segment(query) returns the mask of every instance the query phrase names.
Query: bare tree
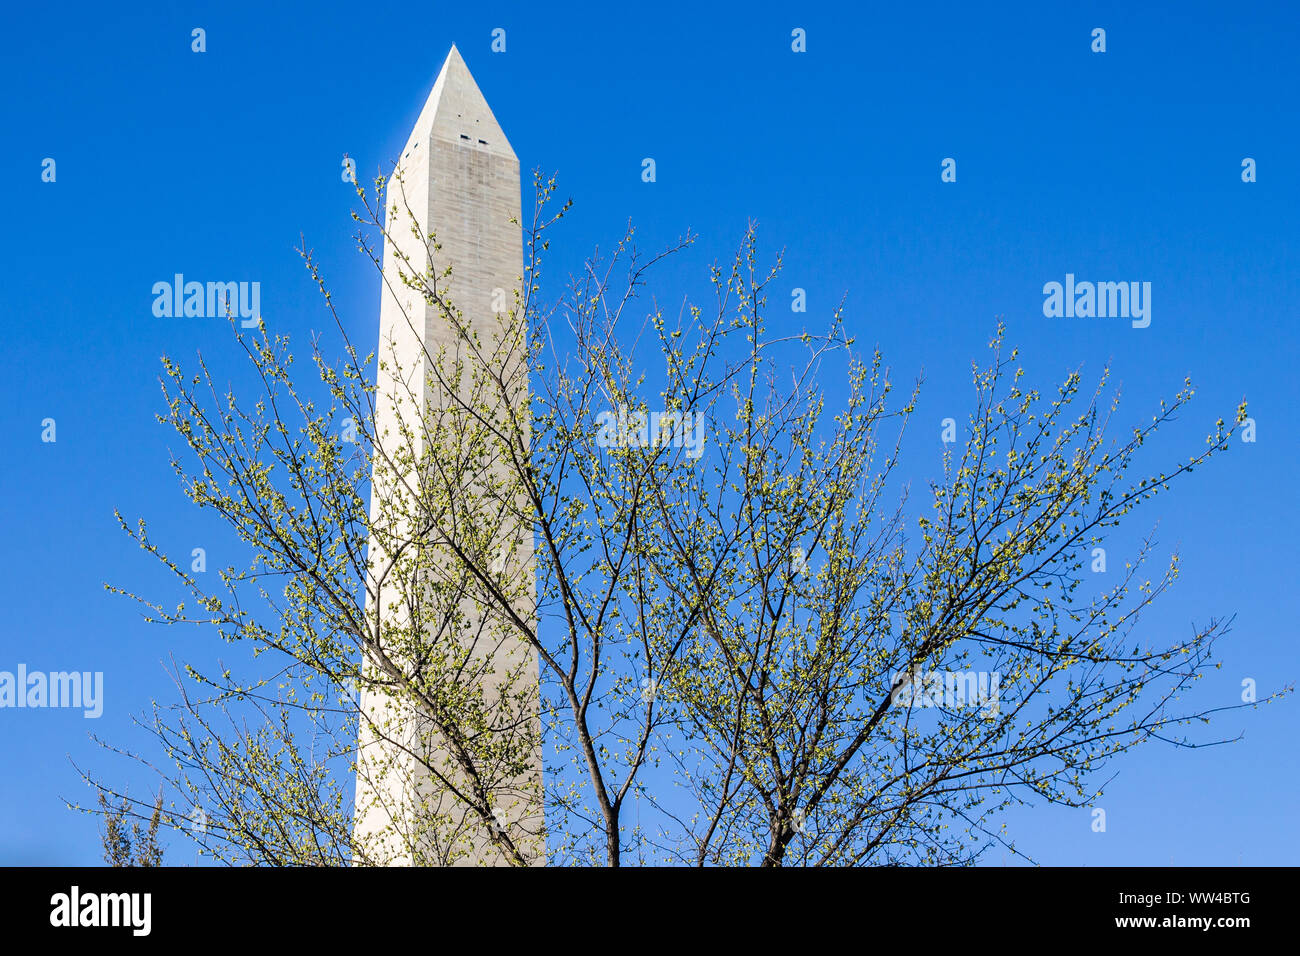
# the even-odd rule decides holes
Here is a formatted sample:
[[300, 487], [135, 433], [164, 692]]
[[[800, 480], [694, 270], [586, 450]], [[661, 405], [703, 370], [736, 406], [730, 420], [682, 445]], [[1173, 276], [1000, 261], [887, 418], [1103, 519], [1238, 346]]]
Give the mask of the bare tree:
[[[973, 367], [975, 401], [964, 451], [945, 455], [945, 477], [931, 486], [931, 512], [918, 517], [910, 537], [903, 507], [887, 507], [881, 495], [898, 460], [899, 437], [916, 393], [891, 417], [879, 354], [866, 363], [850, 360], [848, 406], [819, 438], [824, 398], [798, 387], [785, 392], [751, 374], [736, 417], [718, 443], [723, 481], [693, 489], [690, 508], [663, 512], [671, 534], [666, 552], [681, 603], [703, 610], [678, 696], [695, 738], [711, 745], [688, 750], [678, 763], [702, 810], [691, 823], [690, 860], [697, 863], [844, 864], [895, 862], [943, 864], [973, 860], [993, 842], [1016, 850], [997, 825], [1000, 810], [1029, 797], [1080, 807], [1100, 794], [1097, 776], [1116, 755], [1154, 738], [1194, 747], [1178, 728], [1218, 711], [1179, 711], [1173, 702], [1214, 662], [1212, 647], [1231, 622], [1212, 619], [1176, 641], [1154, 642], [1137, 630], [1140, 616], [1177, 577], [1177, 554], [1153, 581], [1144, 575], [1153, 540], [1098, 593], [1088, 588], [1084, 572], [1108, 528], [1230, 444], [1232, 430], [1220, 419], [1202, 451], [1168, 473], [1133, 480], [1131, 464], [1140, 446], [1183, 409], [1193, 393], [1189, 384], [1148, 423], [1115, 442], [1106, 433], [1119, 396], [1105, 399], [1105, 374], [1094, 393], [1080, 402], [1080, 374], [1072, 372], [1049, 402], [1024, 387], [1014, 351], [1005, 357], [999, 327], [988, 367]], [[875, 469], [879, 428], [891, 418], [901, 425], [884, 443], [887, 458]], [[745, 276], [750, 302], [758, 301], [762, 285]]]
[[[187, 828], [203, 850], [230, 864], [455, 863], [486, 843], [508, 864], [625, 862], [791, 865], [971, 861], [994, 842], [1014, 850], [997, 817], [1011, 802], [1034, 799], [1078, 805], [1100, 793], [1107, 765], [1122, 752], [1156, 739], [1193, 746], [1178, 728], [1229, 707], [1181, 710], [1176, 698], [1214, 662], [1213, 646], [1230, 622], [1212, 619], [1176, 641], [1141, 632], [1141, 613], [1174, 582], [1177, 560], [1147, 581], [1153, 540], [1098, 592], [1081, 572], [1106, 534], [1133, 510], [1230, 445], [1232, 427], [1218, 420], [1202, 451], [1166, 473], [1139, 471], [1139, 449], [1192, 398], [1190, 383], [1148, 423], [1114, 441], [1107, 433], [1119, 399], [1071, 374], [1048, 401], [1027, 386], [999, 326], [986, 367], [977, 363], [965, 449], [947, 453], [924, 515], [912, 515], [896, 469], [920, 382], [899, 402], [880, 353], [859, 354], [838, 310], [821, 331], [766, 328], [766, 293], [780, 267], [761, 268], [752, 225], [730, 265], [711, 269], [715, 302], [666, 312], [647, 287], [655, 264], [693, 244], [692, 235], [647, 258], [630, 230], [609, 253], [586, 260], [557, 297], [542, 294], [548, 235], [570, 206], [551, 212], [556, 181], [539, 177], [520, 287], [491, 336], [470, 329], [433, 261], [437, 237], [417, 234], [426, 258], [399, 256], [401, 290], [436, 310], [452, 334], [409, 369], [393, 353], [361, 356], [348, 339], [311, 251], [300, 251], [322, 294], [340, 344], [311, 343], [316, 377], [299, 377], [285, 336], [238, 335], [259, 384], [253, 401], [220, 390], [202, 356], [195, 376], [165, 357], [166, 421], [186, 443], [172, 465], [193, 503], [222, 516], [250, 555], [247, 567], [223, 569], [218, 593], [119, 515], [122, 527], [177, 575], [192, 603], [172, 609], [146, 600], [150, 619], [207, 626], [241, 648], [239, 668], [177, 669], [178, 699], [146, 723], [175, 765], [159, 772], [185, 799], [158, 811], [163, 825]], [[400, 175], [359, 190], [358, 243], [384, 276], [381, 248], [409, 217]], [[413, 807], [383, 808], [393, 823], [375, 838], [354, 826], [394, 779], [433, 779]], [[846, 375], [847, 397], [834, 403], [822, 389], [826, 374]], [[534, 540], [531, 562], [517, 560], [524, 535]], [[432, 408], [419, 400], [433, 388], [448, 399]]]
[[101, 834], [104, 861], [111, 867], [157, 867], [162, 865], [163, 849], [157, 840], [162, 813], [163, 794], [160, 790], [154, 804], [154, 808], [146, 827], [142, 828], [139, 821], [133, 821], [128, 829], [127, 819], [134, 815], [132, 804], [126, 800], [120, 804], [110, 802], [102, 791], [98, 796], [99, 811], [103, 817], [104, 827]]

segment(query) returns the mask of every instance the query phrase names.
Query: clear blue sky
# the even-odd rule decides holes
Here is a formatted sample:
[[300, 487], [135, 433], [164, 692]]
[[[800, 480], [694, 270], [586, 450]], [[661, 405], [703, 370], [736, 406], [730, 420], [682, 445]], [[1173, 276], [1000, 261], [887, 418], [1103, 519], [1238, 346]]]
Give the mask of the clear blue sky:
[[[1195, 704], [1232, 704], [1247, 676], [1266, 694], [1300, 677], [1296, 648], [1297, 281], [1297, 9], [1294, 4], [997, 3], [978, 13], [968, 4], [675, 4], [340, 4], [326, 1], [284, 9], [272, 4], [20, 4], [8, 12], [0, 68], [8, 229], [0, 237], [4, 297], [3, 526], [0, 669], [104, 671], [105, 715], [95, 722], [68, 711], [0, 710], [0, 863], [97, 863], [96, 822], [64, 810], [61, 799], [88, 796], [68, 760], [132, 779], [87, 739], [90, 730], [126, 746], [147, 743], [128, 723], [152, 698], [173, 699], [162, 659], [213, 659], [211, 638], [144, 625], [133, 606], [102, 591], [106, 580], [165, 596], [161, 572], [116, 529], [112, 511], [149, 518], [154, 533], [175, 552], [206, 545], [213, 567], [235, 558], [217, 527], [193, 514], [166, 466], [171, 435], [157, 423], [159, 355], [232, 357], [224, 319], [155, 319], [150, 287], [178, 272], [200, 279], [260, 281], [267, 324], [302, 339], [326, 320], [293, 247], [304, 232], [359, 343], [377, 335], [377, 278], [351, 242], [353, 193], [339, 178], [345, 151], [367, 175], [396, 157], [451, 42], [457, 43], [526, 169], [555, 170], [577, 204], [557, 253], [571, 257], [616, 238], [630, 216], [648, 247], [694, 228], [702, 241], [660, 277], [662, 289], [703, 293], [706, 264], [731, 253], [749, 216], [758, 220], [766, 248], [787, 247], [783, 287], [806, 287], [813, 317], [848, 293], [848, 329], [866, 345], [877, 341], [900, 376], [927, 373], [909, 465], [918, 477], [939, 468], [938, 421], [968, 412], [968, 369], [1003, 314], [1034, 383], [1047, 388], [1078, 362], [1094, 374], [1108, 358], [1125, 389], [1124, 419], [1140, 421], [1190, 373], [1202, 388], [1190, 414], [1150, 453], [1153, 467], [1193, 450], [1214, 419], [1248, 397], [1259, 437], [1202, 471], [1134, 524], [1184, 555], [1182, 583], [1148, 624], [1173, 636], [1215, 614], [1238, 614], [1221, 670], [1200, 685]], [[1298, 861], [1296, 707], [1288, 702], [1227, 715], [1217, 730], [1242, 742], [1200, 751], [1151, 750], [1125, 760], [1106, 800], [1108, 832], [1092, 833], [1087, 811], [1034, 808], [1010, 819], [1021, 846], [1045, 863], [1278, 864]], [[1082, 279], [1151, 281], [1152, 325], [1138, 331], [1119, 319], [1045, 319], [1041, 286], [1069, 272]], [[957, 183], [940, 183], [942, 158], [957, 159]], [[1258, 161], [1258, 183], [1241, 182], [1242, 158]], [[207, 53], [190, 52], [192, 28], [207, 30]], [[1092, 28], [1107, 29], [1107, 52], [1090, 52]], [[507, 52], [490, 53], [490, 32], [506, 29]], [[658, 182], [641, 182], [642, 158], [656, 159]], [[807, 30], [807, 53], [790, 51], [793, 28]], [[40, 442], [45, 417], [57, 419], [57, 443]], [[43, 158], [56, 159], [57, 181], [41, 182]]]

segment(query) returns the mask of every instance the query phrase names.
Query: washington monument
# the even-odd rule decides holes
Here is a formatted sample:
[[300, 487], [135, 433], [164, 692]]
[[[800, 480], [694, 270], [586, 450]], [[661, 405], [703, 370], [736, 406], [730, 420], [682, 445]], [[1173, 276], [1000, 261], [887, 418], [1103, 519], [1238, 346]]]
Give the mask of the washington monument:
[[[519, 161], [458, 51], [453, 45], [386, 185], [386, 213], [371, 500], [372, 531], [366, 606], [382, 637], [364, 665], [382, 679], [362, 695], [354, 835], [369, 860], [388, 865], [544, 865], [536, 653], [519, 634], [536, 615], [531, 522], [521, 494], [499, 462], [502, 454], [519, 452], [527, 461], [527, 386], [519, 292], [523, 270]], [[381, 692], [385, 676], [407, 694]]]

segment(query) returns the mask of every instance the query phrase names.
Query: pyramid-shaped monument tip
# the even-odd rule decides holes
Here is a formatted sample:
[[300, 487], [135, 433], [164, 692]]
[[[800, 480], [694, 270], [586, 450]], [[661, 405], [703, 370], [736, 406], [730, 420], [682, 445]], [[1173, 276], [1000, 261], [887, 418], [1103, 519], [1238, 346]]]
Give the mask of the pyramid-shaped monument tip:
[[470, 146], [513, 158], [515, 154], [457, 47], [453, 43], [442, 65], [413, 133], [413, 140], [429, 136], [447, 143]]

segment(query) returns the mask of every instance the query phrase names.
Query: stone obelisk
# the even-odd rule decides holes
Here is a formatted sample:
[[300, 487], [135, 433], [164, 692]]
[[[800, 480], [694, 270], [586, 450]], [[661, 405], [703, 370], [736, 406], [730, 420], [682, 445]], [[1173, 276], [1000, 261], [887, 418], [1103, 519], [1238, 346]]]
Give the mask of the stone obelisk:
[[[463, 361], [473, 342], [476, 356], [502, 356], [516, 367], [512, 387], [526, 389], [518, 349], [504, 348], [500, 341], [521, 280], [520, 167], [516, 156], [457, 49], [453, 45], [386, 187], [386, 230], [375, 421], [376, 443], [390, 459], [409, 452], [408, 474], [395, 476], [375, 466], [371, 516], [377, 521], [385, 483], [415, 485], [421, 455], [458, 428], [458, 419], [436, 417], [457, 406], [447, 393], [464, 391], [438, 378]], [[545, 863], [539, 746], [523, 761], [527, 769], [510, 783], [493, 778], [492, 821], [465, 809], [453, 790], [474, 788], [442, 742], [436, 745], [434, 773], [414, 753], [440, 737], [420, 709], [373, 690], [363, 691], [354, 833], [374, 862], [390, 865], [430, 864], [499, 865], [515, 862], [493, 836], [506, 831], [531, 865]], [[535, 729], [538, 722], [536, 654], [485, 606], [479, 594], [458, 599], [454, 626], [426, 624], [434, 654], [445, 656], [447, 640], [474, 646], [472, 662], [457, 667], [457, 679], [477, 681], [487, 699], [495, 694]], [[535, 615], [531, 527], [507, 532], [510, 539], [492, 547], [509, 552], [507, 571], [521, 615]], [[490, 464], [477, 474], [451, 476], [466, 483], [464, 494], [440, 490], [447, 502], [429, 510], [454, 509], [462, 498], [490, 498], [509, 477]], [[381, 621], [401, 617], [409, 596], [378, 580], [367, 592], [367, 610]], [[400, 274], [424, 270], [439, 294], [433, 299], [403, 282]], [[452, 575], [439, 564], [431, 575], [442, 587], [459, 573], [470, 595], [482, 582], [460, 568]], [[384, 547], [371, 537], [372, 576], [384, 562]], [[486, 418], [505, 415], [505, 408], [492, 409], [490, 388], [478, 393], [489, 396]], [[407, 646], [398, 665], [421, 655]], [[409, 532], [418, 548], [420, 531]], [[451, 470], [440, 460], [439, 475]], [[519, 512], [507, 503], [501, 510]]]

